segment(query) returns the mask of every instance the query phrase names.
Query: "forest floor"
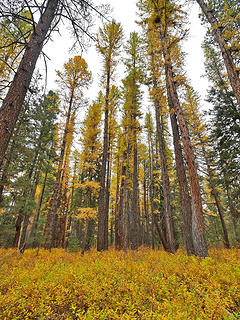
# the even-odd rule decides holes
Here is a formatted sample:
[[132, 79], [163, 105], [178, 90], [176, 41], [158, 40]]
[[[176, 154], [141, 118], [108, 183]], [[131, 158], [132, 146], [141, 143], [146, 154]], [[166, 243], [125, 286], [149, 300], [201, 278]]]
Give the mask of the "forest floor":
[[175, 255], [160, 251], [143, 248], [135, 252], [119, 252], [111, 249], [107, 252], [99, 253], [94, 249], [82, 256], [78, 253], [67, 252], [60, 249], [55, 249], [49, 252], [42, 249], [26, 250], [23, 255], [14, 250], [0, 249], [0, 319], [36, 319], [47, 320], [94, 319], [132, 320], [139, 319], [183, 319], [240, 319], [240, 251], [236, 249], [227, 250], [221, 249], [212, 249], [208, 258], [187, 257], [180, 249]]

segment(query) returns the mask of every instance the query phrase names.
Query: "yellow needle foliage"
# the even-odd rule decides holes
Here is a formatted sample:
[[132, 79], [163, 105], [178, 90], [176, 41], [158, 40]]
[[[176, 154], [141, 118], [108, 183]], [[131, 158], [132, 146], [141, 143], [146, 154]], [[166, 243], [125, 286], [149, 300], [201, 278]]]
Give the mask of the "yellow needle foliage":
[[110, 250], [102, 253], [92, 250], [83, 256], [79, 253], [73, 253], [67, 252], [62, 249], [55, 249], [51, 251], [39, 250], [26, 250], [22, 256], [17, 251], [0, 249], [0, 319], [37, 319], [42, 320], [59, 319], [110, 319], [114, 320], [161, 319], [177, 319], [181, 320], [192, 319], [239, 319], [240, 295], [240, 279], [239, 250], [235, 249], [210, 250], [210, 257], [206, 258], [188, 257], [180, 249], [175, 255], [164, 252], [141, 248], [140, 250], [127, 252]]

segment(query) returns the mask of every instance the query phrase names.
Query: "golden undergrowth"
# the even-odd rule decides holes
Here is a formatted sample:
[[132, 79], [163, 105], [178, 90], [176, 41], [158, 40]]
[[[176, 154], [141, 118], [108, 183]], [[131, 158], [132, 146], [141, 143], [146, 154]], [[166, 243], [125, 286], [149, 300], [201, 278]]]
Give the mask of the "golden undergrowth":
[[92, 250], [83, 256], [79, 253], [72, 253], [59, 249], [55, 249], [50, 252], [43, 250], [26, 250], [23, 255], [12, 249], [6, 250], [0, 248], [0, 319], [37, 319], [41, 320], [100, 319], [126, 320], [149, 319], [200, 319], [240, 319], [240, 275], [239, 250], [235, 249], [227, 250], [211, 250], [208, 258], [187, 257], [180, 249], [175, 255], [143, 248], [137, 251], [124, 253], [113, 250], [101, 253]]

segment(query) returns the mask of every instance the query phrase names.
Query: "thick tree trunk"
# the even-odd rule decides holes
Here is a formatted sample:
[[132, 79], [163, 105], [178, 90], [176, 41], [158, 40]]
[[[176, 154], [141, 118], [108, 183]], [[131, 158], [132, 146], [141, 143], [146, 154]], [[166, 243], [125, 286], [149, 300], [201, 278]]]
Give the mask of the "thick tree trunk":
[[154, 100], [155, 107], [156, 125], [157, 129], [159, 149], [161, 162], [161, 166], [163, 183], [164, 203], [164, 207], [166, 223], [167, 238], [169, 249], [171, 252], [175, 252], [176, 248], [176, 244], [174, 232], [173, 216], [171, 204], [171, 195], [169, 178], [167, 168], [166, 150], [165, 145], [163, 134], [163, 129], [161, 121], [160, 123], [159, 103], [158, 98]]
[[207, 7], [206, 3], [202, 0], [196, 0], [197, 4], [198, 3], [211, 26], [214, 33], [217, 41], [219, 45], [222, 55], [227, 71], [229, 80], [230, 80], [231, 85], [239, 106], [240, 106], [240, 80], [236, 66], [234, 64], [232, 56], [227, 44], [225, 40], [220, 27], [217, 20], [214, 16], [211, 10]]
[[194, 253], [199, 256], [203, 256], [204, 257], [208, 255], [208, 253], [204, 236], [203, 214], [202, 203], [200, 188], [195, 161], [192, 148], [189, 134], [185, 119], [181, 108], [175, 83], [172, 79], [174, 78], [172, 71], [172, 67], [170, 59], [170, 53], [167, 47], [164, 33], [160, 31], [160, 37], [163, 44], [163, 54], [165, 61], [165, 69], [166, 83], [169, 88], [169, 93], [172, 104], [176, 114], [179, 125], [180, 130], [187, 164], [189, 173], [191, 190], [192, 196], [192, 233], [194, 249]]
[[21, 228], [23, 219], [24, 219], [24, 207], [21, 207], [19, 211], [17, 219], [15, 225], [15, 234], [13, 242], [13, 247], [16, 248], [18, 247], [18, 245], [20, 237]]
[[188, 130], [178, 98], [177, 92], [171, 76], [168, 71], [166, 75], [168, 84], [169, 84], [170, 92], [174, 107], [180, 127], [183, 144], [187, 164], [189, 173], [191, 189], [192, 197], [192, 234], [195, 254], [204, 257], [208, 255], [207, 249], [204, 236], [203, 213], [201, 195], [196, 166]]
[[57, 7], [60, 1], [58, 0], [48, 0], [45, 11], [41, 16], [33, 34], [32, 34], [21, 61], [18, 69], [16, 73], [0, 110], [0, 168], [5, 154], [17, 120], [23, 104], [37, 61], [42, 49], [45, 39], [55, 15]]
[[106, 223], [108, 219], [106, 217], [105, 203], [106, 197], [106, 175], [107, 167], [108, 147], [109, 115], [109, 105], [110, 83], [110, 67], [108, 64], [107, 69], [107, 82], [106, 86], [105, 107], [104, 130], [104, 134], [103, 151], [101, 168], [100, 179], [100, 190], [99, 194], [98, 213], [98, 221], [97, 244], [97, 250], [102, 251], [106, 249]]

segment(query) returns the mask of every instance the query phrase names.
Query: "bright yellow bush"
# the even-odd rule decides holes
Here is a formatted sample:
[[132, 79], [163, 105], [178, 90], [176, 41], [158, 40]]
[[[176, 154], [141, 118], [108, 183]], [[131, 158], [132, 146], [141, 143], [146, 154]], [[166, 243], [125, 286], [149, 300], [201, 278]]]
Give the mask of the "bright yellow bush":
[[198, 320], [211, 319], [240, 319], [240, 277], [239, 250], [235, 249], [227, 250], [212, 250], [208, 258], [187, 257], [181, 250], [175, 255], [143, 248], [135, 252], [119, 252], [112, 250], [107, 252], [99, 253], [93, 250], [83, 256], [79, 253], [70, 253], [60, 249], [55, 249], [50, 252], [43, 250], [26, 250], [23, 255], [14, 250], [6, 250], [0, 249], [0, 319], [34, 319], [38, 320], [109, 319], [115, 320], [160, 319]]

